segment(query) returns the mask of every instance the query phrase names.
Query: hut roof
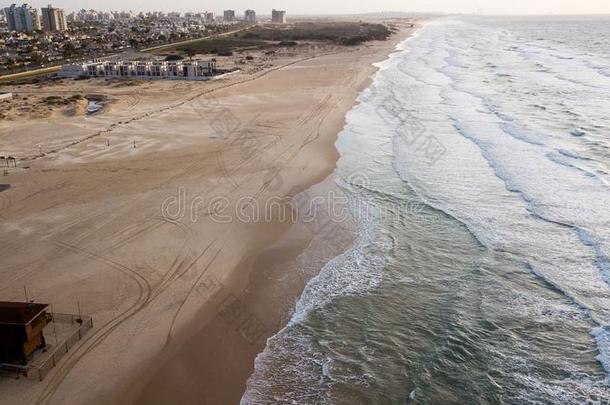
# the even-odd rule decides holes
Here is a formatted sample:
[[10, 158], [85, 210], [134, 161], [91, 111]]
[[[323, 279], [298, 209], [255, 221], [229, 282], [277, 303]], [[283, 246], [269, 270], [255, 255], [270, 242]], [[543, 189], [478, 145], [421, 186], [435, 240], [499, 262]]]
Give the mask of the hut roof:
[[8, 302], [0, 301], [0, 324], [22, 325], [26, 325], [39, 316], [48, 306], [48, 304], [15, 302]]

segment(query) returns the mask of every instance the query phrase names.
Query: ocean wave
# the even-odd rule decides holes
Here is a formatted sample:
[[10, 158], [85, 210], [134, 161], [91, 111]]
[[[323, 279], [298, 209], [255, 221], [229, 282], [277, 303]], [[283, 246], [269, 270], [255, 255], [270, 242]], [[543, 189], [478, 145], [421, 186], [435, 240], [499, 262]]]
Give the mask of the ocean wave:
[[594, 178], [599, 180], [595, 173], [590, 172], [575, 165], [563, 157], [563, 154], [556, 154], [552, 152], [548, 152], [546, 156], [550, 160], [560, 165], [571, 168], [579, 172], [588, 177]]
[[[489, 89], [483, 89], [476, 91], [469, 89], [465, 83], [469, 76], [455, 72], [469, 65], [457, 59], [455, 54], [448, 50], [449, 57], [444, 58], [446, 65], [441, 67], [435, 63], [428, 63], [431, 69], [444, 74], [453, 81], [448, 85], [452, 90], [443, 89], [439, 93], [447, 109], [460, 111], [461, 117], [452, 116], [450, 112], [446, 114], [457, 133], [474, 142], [480, 149], [483, 156], [498, 178], [502, 180], [507, 191], [520, 195], [533, 219], [560, 226], [570, 233], [578, 235], [583, 248], [588, 248], [591, 253], [587, 254], [585, 249], [577, 249], [583, 252], [584, 257], [591, 257], [591, 263], [599, 270], [603, 280], [607, 280], [607, 258], [600, 256], [601, 247], [593, 245], [582, 239], [581, 229], [577, 224], [589, 221], [588, 212], [592, 213], [603, 205], [593, 206], [579, 216], [573, 217], [576, 207], [572, 208], [568, 199], [565, 211], [560, 208], [560, 193], [569, 191], [565, 198], [579, 197], [570, 189], [571, 185], [579, 183], [577, 173], [595, 181], [602, 186], [595, 173], [586, 168], [569, 161], [569, 159], [577, 159], [587, 163], [591, 158], [570, 154], [560, 147], [553, 150], [548, 145], [552, 138], [532, 133], [523, 129], [515, 119], [515, 112], [510, 116], [495, 107]], [[551, 276], [544, 267], [534, 266], [536, 274], [553, 283], [556, 289], [576, 304], [585, 309], [595, 321], [595, 327], [604, 326], [608, 321], [608, 313], [601, 304], [604, 300], [595, 303], [596, 297], [589, 303], [582, 301], [590, 299], [582, 286], [569, 279], [570, 275], [553, 270]], [[435, 207], [444, 211], [462, 222], [487, 246], [496, 249], [495, 241], [490, 240], [489, 229], [485, 229], [473, 213], [460, 212], [455, 208], [440, 206], [438, 200], [442, 197], [429, 198], [424, 191], [422, 198]], [[563, 168], [574, 170], [574, 174], [566, 180], [564, 172], [557, 170], [555, 179], [562, 188], [553, 190], [550, 182], [535, 184], [535, 173], [541, 170], [532, 158], [537, 156]], [[406, 157], [399, 163], [401, 176], [411, 184], [416, 184], [415, 190], [421, 193], [419, 183], [427, 183], [421, 179], [413, 180], [414, 169]], [[483, 128], [498, 128], [501, 132], [493, 137], [488, 131], [484, 137], [470, 132], [463, 124], [471, 126], [477, 125]], [[480, 101], [483, 107], [465, 104], [461, 106], [455, 102], [460, 98], [450, 92], [465, 93]], [[515, 139], [540, 150], [535, 152], [527, 147], [517, 148], [509, 147], [510, 143], [503, 144], [501, 134], [505, 134]], [[558, 74], [558, 78], [586, 88], [598, 88], [597, 84], [592, 84], [579, 80], [573, 80]], [[549, 202], [539, 199], [542, 191], [534, 189], [541, 186], [543, 190], [548, 189], [549, 196], [558, 196]], [[516, 154], [524, 165], [509, 163], [507, 159], [510, 153]], [[485, 108], [496, 115], [501, 121], [494, 123], [481, 115], [489, 115]], [[552, 178], [553, 168], [548, 165], [543, 165], [545, 172], [543, 178]], [[567, 141], [557, 136], [553, 141], [557, 144]], [[596, 193], [607, 193], [606, 188], [602, 187]], [[476, 108], [475, 114], [467, 113], [469, 108]], [[606, 356], [604, 349], [600, 347], [601, 356]], [[599, 284], [595, 284], [595, 289], [604, 289]], [[506, 155], [498, 155], [503, 147]], [[405, 165], [411, 166], [410, 170], [405, 170]], [[510, 51], [517, 51], [516, 47], [511, 47]], [[574, 248], [565, 246], [567, 250]]]
[[[592, 334], [595, 338], [598, 348], [600, 349], [599, 354], [596, 358], [603, 366], [609, 376], [610, 374], [610, 326], [601, 326], [593, 329]], [[610, 376], [607, 381], [610, 386]]]
[[574, 159], [588, 161], [592, 160], [591, 159], [587, 157], [584, 157], [573, 152], [569, 151], [565, 149], [558, 149], [557, 152], [564, 156]]
[[[405, 195], [415, 194], [422, 210], [408, 214], [421, 220], [424, 211], [435, 213], [439, 222], [408, 223], [412, 236], [420, 236], [423, 229], [441, 234], [448, 231], [438, 223], [454, 225], [473, 248], [492, 261], [477, 263], [473, 271], [458, 271], [456, 278], [444, 277], [435, 285], [428, 285], [415, 268], [398, 275], [388, 284], [408, 288], [430, 300], [435, 291], [451, 285], [442, 295], [445, 313], [430, 313], [423, 324], [408, 325], [414, 337], [439, 317], [448, 328], [438, 337], [444, 345], [430, 349], [420, 364], [401, 352], [401, 345], [392, 340], [384, 350], [416, 376], [404, 386], [403, 400], [427, 400], [425, 388], [440, 382], [425, 381], [426, 373], [442, 373], [443, 366], [456, 367], [451, 361], [475, 361], [474, 351], [480, 350], [488, 377], [493, 374], [489, 388], [507, 402], [572, 403], [586, 399], [598, 404], [608, 397], [610, 362], [610, 261], [607, 255], [610, 218], [606, 213], [608, 190], [592, 166], [599, 163], [587, 139], [572, 138], [568, 131], [576, 125], [594, 126], [576, 122], [561, 106], [584, 118], [590, 101], [576, 96], [596, 88], [595, 98], [604, 93], [596, 80], [584, 76], [572, 81], [572, 74], [582, 70], [578, 58], [557, 59], [559, 43], [550, 47], [542, 41], [537, 48], [513, 35], [513, 29], [500, 30], [445, 18], [430, 25], [382, 65], [370, 88], [359, 99], [361, 104], [349, 113], [346, 130], [354, 135], [345, 141], [360, 153], [342, 154], [342, 159], [351, 159], [384, 181], [354, 184], [338, 168], [338, 182], [350, 197], [350, 209], [357, 222], [358, 238], [350, 250], [330, 261], [306, 287], [287, 326], [268, 341], [265, 351], [258, 356], [242, 403], [280, 402], [314, 404], [339, 403], [335, 388], [350, 387], [353, 398], [369, 398], [384, 374], [371, 365], [384, 361], [369, 356], [373, 344], [357, 303], [377, 293], [387, 279], [388, 268], [395, 264], [399, 244], [411, 255], [419, 253], [426, 259], [436, 252], [449, 273], [456, 264], [443, 261], [460, 256], [450, 247], [420, 241], [428, 250], [393, 233], [400, 226], [357, 211], [386, 203], [400, 206]], [[446, 149], [446, 156], [432, 163], [416, 151], [414, 138], [405, 139], [401, 132], [406, 126], [422, 138], [433, 137]], [[353, 327], [363, 344], [342, 352], [336, 348], [348, 344], [330, 322], [338, 316]], [[515, 288], [475, 289], [482, 273], [513, 281]], [[473, 309], [483, 340], [465, 326], [469, 318], [456, 308], [464, 298]], [[504, 326], [511, 331], [508, 336], [524, 333], [518, 350], [492, 339]], [[546, 334], [528, 340], [528, 324], [533, 335], [542, 328], [560, 342], [553, 356], [547, 356]], [[562, 347], [561, 335], [578, 336], [579, 347]], [[533, 371], [538, 366], [548, 372], [547, 365], [562, 371], [555, 379]], [[514, 82], [496, 80], [499, 66], [512, 66], [506, 72]], [[502, 322], [487, 326], [485, 314], [497, 311]], [[338, 314], [338, 303], [354, 302], [355, 310]], [[534, 72], [536, 57], [553, 73]], [[384, 307], [388, 312], [402, 305], [400, 298]], [[573, 63], [577, 69], [567, 75], [562, 63]], [[460, 390], [459, 386], [444, 381], [444, 390]], [[578, 352], [573, 362], [562, 357], [567, 353]], [[522, 282], [515, 274], [527, 273], [529, 282]], [[387, 177], [396, 176], [401, 188]], [[592, 137], [603, 148], [605, 140]], [[392, 174], [382, 170], [390, 163]], [[579, 330], [568, 330], [577, 323]]]

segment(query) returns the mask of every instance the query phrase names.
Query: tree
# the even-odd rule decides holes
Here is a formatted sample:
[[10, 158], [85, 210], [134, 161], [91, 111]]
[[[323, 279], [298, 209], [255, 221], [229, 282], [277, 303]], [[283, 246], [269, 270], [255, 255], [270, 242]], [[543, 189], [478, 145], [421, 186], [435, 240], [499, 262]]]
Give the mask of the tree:
[[16, 61], [12, 58], [8, 58], [6, 62], [6, 63], [7, 68], [14, 72], [15, 64], [16, 66]]
[[65, 59], [69, 58], [75, 54], [76, 53], [76, 49], [72, 43], [70, 41], [63, 46], [62, 52]]
[[34, 52], [36, 53], [32, 53], [31, 58], [32, 63], [35, 65], [39, 65], [43, 64], [46, 60], [46, 57], [40, 52]]
[[192, 61], [192, 58], [196, 55], [196, 51], [194, 49], [188, 48], [184, 50], [185, 54], [190, 58], [188, 59]]

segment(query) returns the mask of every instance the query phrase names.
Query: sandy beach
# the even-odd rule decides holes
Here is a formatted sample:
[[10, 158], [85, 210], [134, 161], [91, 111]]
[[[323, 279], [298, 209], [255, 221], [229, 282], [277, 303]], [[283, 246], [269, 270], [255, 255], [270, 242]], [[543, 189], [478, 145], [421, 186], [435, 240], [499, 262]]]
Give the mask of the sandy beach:
[[[328, 259], [346, 247], [350, 240], [320, 240], [311, 229], [286, 217], [293, 214], [292, 197], [305, 193], [309, 199], [333, 189], [332, 174], [338, 155], [333, 145], [359, 93], [368, 85], [376, 67], [412, 30], [405, 27], [386, 41], [366, 43], [355, 47], [309, 46], [286, 51], [225, 78], [206, 82], [107, 82], [101, 79], [8, 86], [0, 86], [0, 90], [14, 93], [17, 107], [5, 111], [0, 123], [0, 155], [16, 157], [18, 167], [10, 168], [0, 182], [8, 186], [0, 194], [0, 299], [23, 300], [25, 285], [30, 299], [51, 304], [56, 312], [75, 313], [78, 302], [83, 312], [93, 317], [94, 327], [42, 381], [0, 378], [1, 403], [49, 404], [164, 403], [230, 404], [239, 402], [257, 354], [263, 350], [266, 340], [285, 324], [305, 283]], [[102, 113], [85, 115], [86, 100], [72, 95], [102, 95], [106, 101]], [[316, 256], [302, 257], [305, 249], [314, 249]]]

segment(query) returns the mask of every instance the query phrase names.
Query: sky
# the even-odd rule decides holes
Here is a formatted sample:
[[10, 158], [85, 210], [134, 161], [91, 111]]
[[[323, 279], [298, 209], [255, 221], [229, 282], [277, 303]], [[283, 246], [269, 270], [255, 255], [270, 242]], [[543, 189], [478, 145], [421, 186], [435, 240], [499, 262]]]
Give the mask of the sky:
[[[224, 9], [234, 9], [240, 14], [247, 8], [255, 9], [259, 14], [269, 14], [272, 8], [287, 10], [287, 15], [294, 14], [346, 14], [385, 11], [460, 13], [502, 14], [610, 14], [610, 0], [372, 0], [258, 0], [173, 0], [169, 2], [165, 0], [89, 0], [55, 0], [50, 3], [67, 11], [84, 8], [88, 9], [145, 11], [152, 10], [171, 11], [211, 11], [219, 13]], [[31, 0], [27, 3], [38, 8], [48, 5], [49, 0]], [[0, 6], [4, 7], [13, 2], [21, 3], [26, 0], [0, 0]]]

